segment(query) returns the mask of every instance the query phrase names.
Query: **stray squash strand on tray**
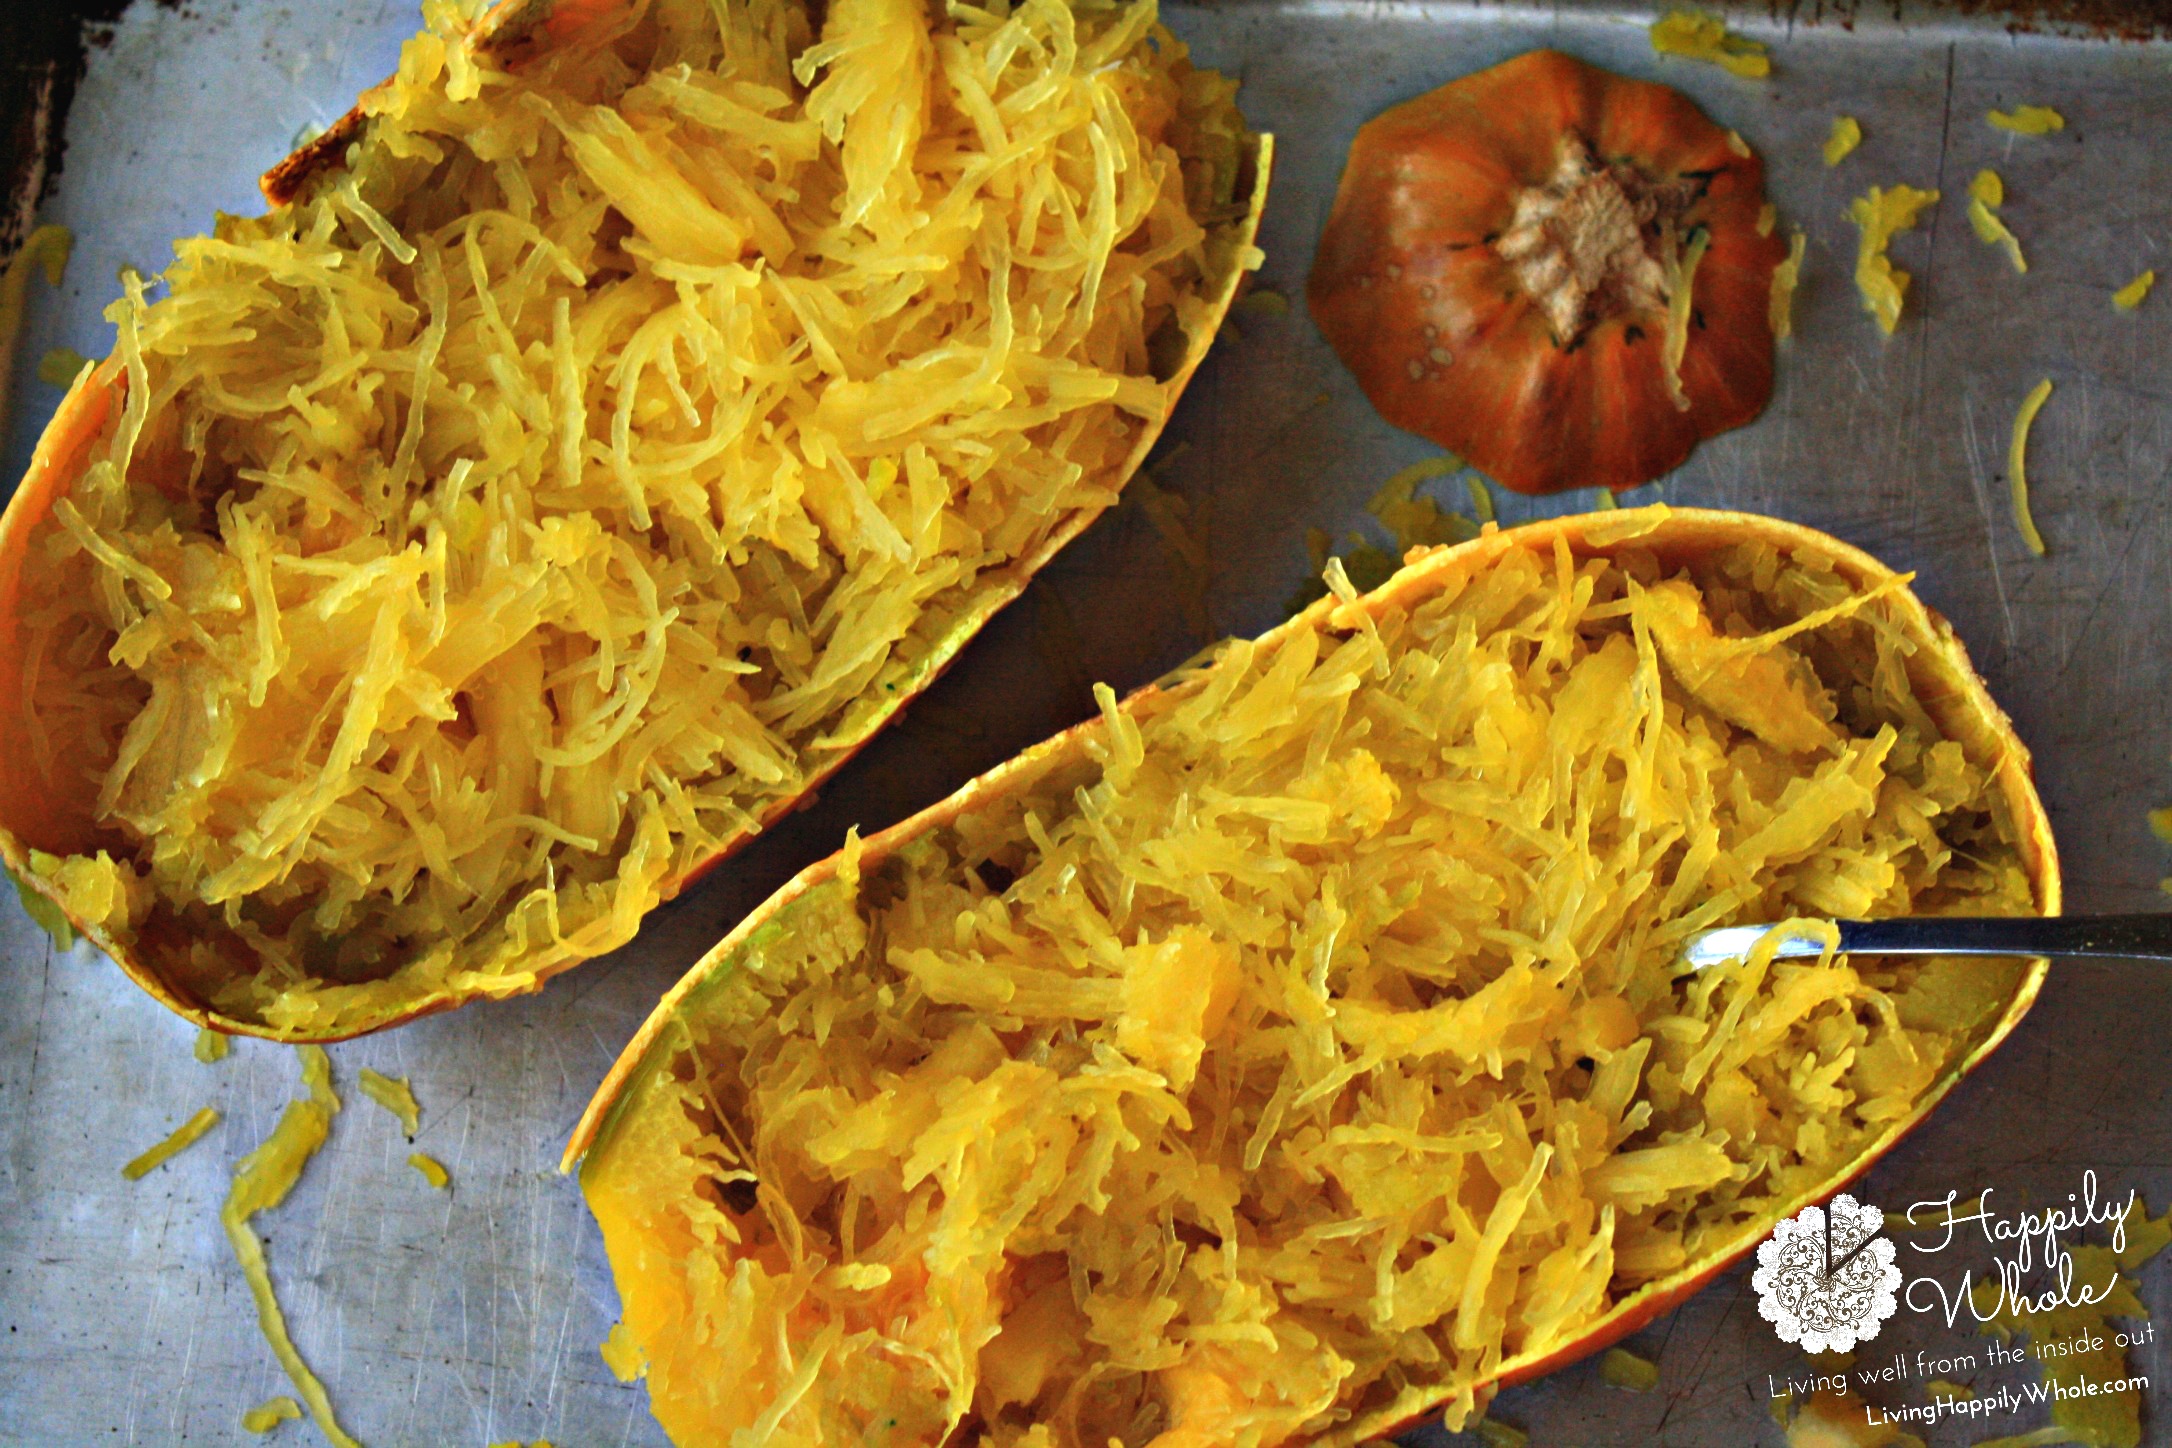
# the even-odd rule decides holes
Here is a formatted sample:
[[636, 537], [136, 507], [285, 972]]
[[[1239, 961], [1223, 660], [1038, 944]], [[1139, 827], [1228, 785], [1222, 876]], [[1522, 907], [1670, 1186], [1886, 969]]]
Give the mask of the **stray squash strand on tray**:
[[1915, 639], [1885, 611], [1899, 578], [1865, 589], [1763, 543], [1741, 543], [1686, 567], [1625, 546], [1612, 558], [1512, 547], [1470, 577], [1312, 610], [1263, 643], [1232, 642], [1204, 669], [1086, 728], [960, 796], [955, 813], [792, 887], [690, 978], [608, 1112], [583, 1169], [661, 1421], [685, 1445], [768, 1429], [773, 1444], [969, 1441], [1037, 1448], [1353, 1442], [1442, 1403], [1461, 1422], [1505, 1363], [1564, 1348], [1637, 1288], [1718, 1259], [1910, 1116], [2018, 990], [2020, 963], [1750, 960], [1685, 978], [1676, 954], [1688, 933], [1729, 920], [2034, 909], [2002, 766], [1940, 730], [1910, 682]]
[[365, 98], [366, 130], [287, 206], [182, 243], [160, 286], [132, 279], [113, 310], [126, 403], [28, 548], [19, 629], [26, 704], [7, 744], [74, 816], [16, 808], [36, 876], [109, 939], [154, 955], [181, 998], [241, 1027], [308, 1039], [350, 1033], [478, 994], [505, 994], [625, 941], [661, 895], [780, 812], [871, 731], [1082, 518], [1109, 504], [1212, 329], [1236, 195], [1245, 138], [1227, 80], [1191, 68], [1149, 3], [1107, 8], [1048, 0], [942, 10], [907, 0], [559, 5], [548, 22], [586, 25], [501, 64], [440, 0], [391, 81]]

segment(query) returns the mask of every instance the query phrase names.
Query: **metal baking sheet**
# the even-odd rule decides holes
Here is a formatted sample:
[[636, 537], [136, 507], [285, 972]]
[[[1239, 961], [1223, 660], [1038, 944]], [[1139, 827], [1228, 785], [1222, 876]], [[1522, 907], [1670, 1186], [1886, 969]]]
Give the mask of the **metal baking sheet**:
[[[1394, 101], [1539, 44], [1681, 87], [1763, 152], [1782, 218], [1809, 233], [1808, 266], [1775, 400], [1759, 423], [1703, 446], [1678, 474], [1631, 497], [1764, 510], [1827, 529], [1919, 574], [1918, 588], [1952, 619], [2032, 747], [2067, 861], [2074, 910], [2153, 909], [2167, 861], [2143, 814], [2172, 796], [2172, 383], [2172, 294], [2120, 317], [2108, 294], [2146, 266], [2172, 271], [2172, 48], [1906, 7], [1808, 23], [1748, 9], [1733, 24], [1773, 47], [1775, 77], [1755, 83], [1649, 51], [1644, 10], [1391, 0], [1233, 0], [1169, 6], [1168, 23], [1209, 63], [1241, 76], [1247, 115], [1281, 137], [1261, 285], [1297, 300], [1346, 147], [1359, 122]], [[554, 1161], [582, 1103], [651, 1003], [731, 922], [854, 825], [878, 828], [1090, 710], [1089, 683], [1141, 684], [1215, 637], [1269, 626], [1309, 571], [1305, 531], [1368, 532], [1364, 504], [1386, 477], [1430, 450], [1377, 420], [1297, 305], [1288, 315], [1241, 311], [1195, 383], [1151, 472], [1186, 514], [1177, 534], [1132, 498], [1074, 545], [820, 801], [652, 921], [638, 943], [519, 1002], [480, 1005], [332, 1050], [348, 1106], [293, 1198], [262, 1220], [282, 1301], [348, 1427], [369, 1444], [662, 1444], [640, 1389], [616, 1384], [595, 1353], [617, 1310], [598, 1235]], [[229, 1169], [297, 1090], [293, 1053], [250, 1041], [211, 1067], [190, 1058], [191, 1034], [90, 951], [53, 952], [10, 899], [0, 910], [0, 1443], [232, 1443], [241, 1410], [285, 1390], [215, 1218]], [[256, 173], [385, 71], [417, 17], [411, 0], [140, 0], [94, 45], [66, 127], [66, 165], [42, 212], [80, 238], [62, 289], [34, 288], [4, 452], [14, 478], [59, 394], [31, 372], [47, 347], [103, 355], [118, 266], [156, 267], [217, 208], [254, 209]], [[2172, 1086], [2159, 1066], [2172, 1039], [2172, 995], [2147, 967], [2062, 964], [2018, 1036], [1861, 1188], [1886, 1205], [1993, 1187], [2009, 1209], [2058, 1201], [2093, 1169], [2107, 1188], [2172, 1206]], [[1604, 1385], [1590, 1362], [1503, 1395], [1493, 1411], [1546, 1445], [1778, 1443], [1770, 1390], [1805, 1361], [1765, 1328], [1740, 1268], [1630, 1343], [1659, 1364], [1661, 1388], [1640, 1396]], [[1853, 296], [1850, 196], [1895, 181], [1942, 187], [1948, 199], [1893, 255], [1916, 278], [1899, 334], [1883, 340]], [[2006, 510], [2002, 462], [2013, 409], [2040, 376], [2058, 385], [2036, 428], [2030, 471], [2050, 557], [2028, 556]], [[420, 1145], [453, 1171], [449, 1195], [423, 1187], [393, 1120], [351, 1089], [361, 1066], [410, 1076], [424, 1108]], [[2031, 269], [2024, 278], [1969, 232], [1957, 197], [1983, 165], [2000, 168]], [[205, 1102], [227, 1113], [211, 1139], [138, 1184], [117, 1168]], [[1977, 1347], [1973, 1332], [1902, 1314], [1866, 1357]], [[2014, 139], [1983, 124], [1985, 110], [2021, 102], [2056, 104], [2068, 128], [2046, 139]], [[2172, 1443], [2162, 1342], [2132, 1355], [2151, 1381], [2145, 1442]], [[1863, 149], [1830, 171], [1818, 148], [1835, 113], [1863, 121]], [[1940, 1446], [2043, 1422], [2041, 1410], [1930, 1432]], [[1589, 503], [1500, 499], [1505, 522]], [[2172, 1271], [2160, 1262], [2143, 1283], [2152, 1310], [2167, 1307]], [[2025, 1375], [1987, 1367], [1945, 1375], [1989, 1387]], [[1871, 1396], [1921, 1402], [1914, 1381]]]

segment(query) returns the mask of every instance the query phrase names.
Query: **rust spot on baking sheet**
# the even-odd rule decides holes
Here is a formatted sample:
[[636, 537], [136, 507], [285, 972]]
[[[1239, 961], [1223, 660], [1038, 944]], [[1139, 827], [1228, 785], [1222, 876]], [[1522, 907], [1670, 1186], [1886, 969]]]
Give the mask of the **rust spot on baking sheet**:
[[1775, 19], [1794, 24], [1832, 24], [1851, 30], [1858, 16], [1869, 14], [1898, 21], [1919, 20], [1934, 16], [1963, 17], [2003, 23], [2010, 32], [2054, 32], [2100, 39], [2142, 41], [2172, 38], [2172, 0], [1942, 0], [1935, 4], [1908, 4], [1901, 0], [1768, 0], [1768, 11]]

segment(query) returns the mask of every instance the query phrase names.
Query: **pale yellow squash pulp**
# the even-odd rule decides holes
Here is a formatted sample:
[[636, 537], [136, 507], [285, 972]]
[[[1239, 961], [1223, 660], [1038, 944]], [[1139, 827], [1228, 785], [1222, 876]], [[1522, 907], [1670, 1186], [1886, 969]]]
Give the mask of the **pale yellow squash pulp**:
[[295, 1039], [333, 1038], [475, 996], [506, 994], [629, 939], [646, 911], [833, 770], [1121, 486], [1168, 412], [1246, 265], [1264, 156], [1233, 107], [1233, 83], [1190, 66], [1153, 7], [1036, 0], [948, 8], [904, 1], [521, 0], [482, 39], [446, 0], [433, 0], [395, 78], [363, 99], [363, 119], [281, 170], [292, 204], [182, 243], [159, 285], [127, 281], [116, 355], [69, 402], [0, 546], [1, 673], [13, 680], [0, 782], [0, 849], [161, 995], [205, 1021]]
[[2041, 973], [2021, 962], [1750, 961], [1685, 977], [1676, 952], [1701, 926], [1792, 917], [2056, 910], [2058, 879], [2022, 752], [1951, 638], [1887, 570], [1823, 537], [1766, 520], [1651, 509], [1489, 535], [1420, 560], [1363, 600], [1327, 598], [1288, 624], [1049, 742], [920, 817], [807, 872], [725, 942], [663, 1004], [600, 1093], [575, 1141], [658, 1417], [680, 1444], [994, 1444], [1065, 1448], [1352, 1442], [1438, 1404], [1464, 1421], [1495, 1384], [1625, 1332], [1891, 1143], [2021, 1014]]

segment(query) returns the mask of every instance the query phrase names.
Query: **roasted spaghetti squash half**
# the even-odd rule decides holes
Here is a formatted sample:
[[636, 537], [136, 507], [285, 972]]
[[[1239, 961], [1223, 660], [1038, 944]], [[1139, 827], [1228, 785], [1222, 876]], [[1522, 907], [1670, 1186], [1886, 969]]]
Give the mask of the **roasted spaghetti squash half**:
[[2060, 876], [2025, 754], [1948, 629], [1875, 560], [1807, 529], [1737, 514], [1655, 509], [1546, 522], [1421, 555], [1372, 595], [1332, 594], [1293, 620], [1026, 753], [919, 816], [806, 871], [735, 931], [668, 996], [599, 1091], [573, 1143], [659, 1419], [679, 1444], [985, 1443], [1040, 1448], [1351, 1444], [1437, 1409], [1461, 1423], [1501, 1384], [1595, 1349], [1657, 1314], [1894, 1144], [2015, 1024], [2038, 990], [2043, 962], [1769, 958], [1688, 975], [1677, 954], [1689, 933], [1720, 922], [1911, 912], [2056, 913]]
[[473, 998], [514, 993], [631, 938], [646, 911], [799, 801], [893, 715], [1051, 555], [1113, 501], [1163, 425], [1256, 253], [1269, 146], [1244, 128], [1229, 80], [1192, 67], [1152, 5], [1039, 0], [944, 8], [914, 0], [511, 0], [478, 20], [436, 0], [393, 77], [264, 182], [275, 209], [178, 244], [173, 265], [114, 304], [118, 350], [71, 391], [0, 526], [0, 854], [165, 1004], [216, 1028], [297, 1040], [340, 1038]]

